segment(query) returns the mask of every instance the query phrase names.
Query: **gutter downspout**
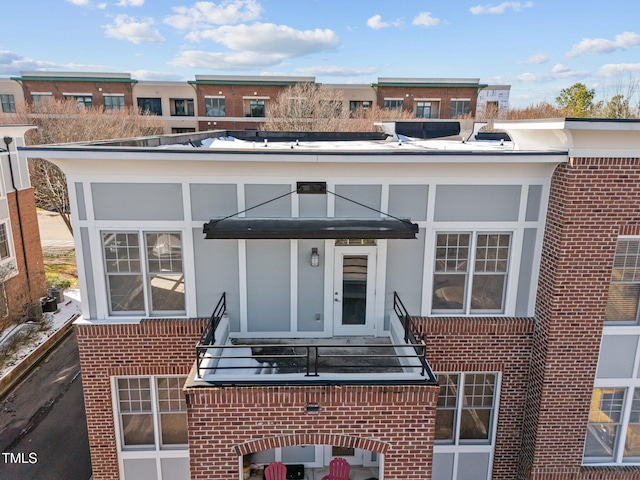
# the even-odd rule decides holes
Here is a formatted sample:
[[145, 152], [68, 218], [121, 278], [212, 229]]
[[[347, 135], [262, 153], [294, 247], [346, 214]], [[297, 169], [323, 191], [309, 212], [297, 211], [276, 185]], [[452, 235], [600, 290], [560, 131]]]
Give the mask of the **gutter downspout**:
[[18, 189], [16, 185], [9, 146], [13, 140], [10, 136], [4, 136], [4, 141], [8, 158], [10, 176], [12, 188], [14, 189], [16, 198], [16, 206], [22, 251], [25, 268], [25, 275], [27, 283], [27, 287], [29, 296], [29, 301], [33, 301], [32, 292], [29, 273], [28, 262], [26, 251], [20, 206], [19, 195]]

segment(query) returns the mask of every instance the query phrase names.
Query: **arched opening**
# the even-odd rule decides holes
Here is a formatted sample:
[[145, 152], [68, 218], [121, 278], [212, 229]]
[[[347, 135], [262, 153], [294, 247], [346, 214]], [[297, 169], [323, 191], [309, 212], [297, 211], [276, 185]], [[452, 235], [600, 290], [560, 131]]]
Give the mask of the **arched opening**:
[[379, 480], [383, 478], [384, 454], [389, 445], [379, 441], [357, 437], [334, 435], [315, 435], [291, 435], [255, 440], [236, 447], [236, 451], [241, 455], [242, 479], [247, 480], [264, 480], [264, 470], [270, 463], [281, 462], [287, 466], [287, 478], [295, 480], [320, 480], [328, 474], [331, 461], [336, 458], [343, 458], [349, 463], [351, 470], [349, 476], [350, 480]]

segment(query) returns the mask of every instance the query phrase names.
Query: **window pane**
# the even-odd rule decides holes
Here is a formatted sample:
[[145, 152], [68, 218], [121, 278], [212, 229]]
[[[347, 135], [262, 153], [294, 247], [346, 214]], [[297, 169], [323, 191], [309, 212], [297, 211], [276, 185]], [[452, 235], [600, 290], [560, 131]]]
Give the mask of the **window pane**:
[[506, 275], [474, 275], [473, 280], [471, 307], [472, 310], [486, 310], [503, 311], [503, 306], [504, 292]]
[[587, 435], [585, 446], [585, 458], [597, 458], [603, 460], [610, 460], [613, 458], [615, 443], [618, 427], [617, 425], [597, 424], [588, 424]]
[[435, 426], [435, 440], [453, 441], [453, 432], [455, 417], [455, 409], [442, 409], [438, 408], [436, 411]]
[[126, 414], [122, 415], [123, 443], [125, 446], [144, 445], [154, 445], [154, 437], [152, 415], [150, 414]]
[[122, 312], [129, 311], [144, 312], [144, 299], [142, 277], [141, 275], [107, 275], [111, 312]]
[[465, 285], [466, 275], [462, 274], [434, 274], [434, 285], [432, 305], [432, 310], [462, 310], [464, 305]]
[[625, 388], [595, 388], [592, 395], [584, 457], [586, 459], [611, 460], [614, 456], [617, 436], [624, 400]]
[[179, 444], [188, 444], [187, 435], [187, 419], [186, 412], [180, 412], [178, 413], [162, 413], [160, 416], [162, 445]]
[[634, 391], [628, 426], [625, 439], [625, 446], [623, 454], [627, 460], [634, 456], [636, 461], [640, 458], [640, 389], [635, 388]]
[[2, 223], [4, 224], [0, 224], [0, 259], [4, 259], [10, 257], [9, 247], [6, 228], [6, 224]]
[[184, 284], [184, 275], [166, 274], [167, 275], [158, 274], [150, 277], [150, 282], [152, 309], [154, 312], [161, 311], [185, 311], [185, 300], [184, 295], [185, 291]]
[[489, 409], [463, 409], [461, 413], [460, 430], [460, 440], [488, 440], [490, 432], [491, 410]]
[[605, 313], [605, 321], [624, 321], [635, 322], [637, 318], [638, 308], [638, 300], [640, 297], [640, 283], [636, 284], [624, 283], [610, 283], [608, 298]]

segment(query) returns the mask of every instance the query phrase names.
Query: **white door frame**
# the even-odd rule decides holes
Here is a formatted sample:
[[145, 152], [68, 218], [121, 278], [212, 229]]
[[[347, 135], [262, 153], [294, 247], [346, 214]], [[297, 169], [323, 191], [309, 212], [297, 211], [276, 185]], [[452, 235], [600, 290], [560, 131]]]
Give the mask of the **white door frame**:
[[[376, 325], [376, 309], [377, 311], [376, 292], [384, 290], [376, 288], [379, 278], [377, 274], [378, 246], [334, 246], [334, 271], [331, 295], [333, 307], [333, 336], [348, 335], [358, 336], [363, 335], [375, 335], [377, 330]], [[362, 325], [345, 325], [342, 323], [343, 279], [343, 258], [350, 255], [366, 255], [367, 259], [366, 309], [365, 318], [365, 323]]]

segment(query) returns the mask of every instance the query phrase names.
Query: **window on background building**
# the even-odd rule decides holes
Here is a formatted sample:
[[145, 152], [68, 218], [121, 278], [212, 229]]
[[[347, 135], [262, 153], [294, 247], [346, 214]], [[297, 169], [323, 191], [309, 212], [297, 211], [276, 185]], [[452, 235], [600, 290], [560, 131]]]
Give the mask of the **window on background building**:
[[439, 118], [439, 102], [429, 101], [415, 101], [415, 108], [416, 118], [428, 118], [426, 119], [435, 118]]
[[125, 102], [124, 95], [105, 94], [103, 98], [104, 102], [104, 106], [105, 110], [115, 110], [124, 108]]
[[605, 313], [605, 321], [628, 324], [638, 324], [638, 305], [640, 297], [640, 239], [619, 239], [617, 242], [614, 260]]
[[14, 113], [15, 111], [15, 102], [14, 95], [12, 94], [2, 94], [0, 95], [0, 99], [2, 106], [2, 112], [7, 113]]
[[65, 94], [64, 97], [65, 100], [75, 100], [80, 108], [87, 108], [92, 106], [92, 96], [89, 94]]
[[266, 117], [266, 101], [263, 99], [250, 99], [247, 106], [245, 113], [245, 117]]
[[43, 101], [51, 100], [54, 98], [53, 97], [52, 93], [32, 93], [31, 95], [32, 103], [36, 104]]
[[219, 117], [223, 117], [226, 115], [225, 110], [225, 98], [217, 97], [205, 97], [205, 112], [206, 116]]
[[187, 427], [186, 404], [182, 387], [187, 377], [126, 377], [116, 379], [115, 384], [117, 400], [116, 406], [119, 420], [120, 442], [123, 450], [157, 450], [183, 448], [187, 448]]
[[457, 118], [467, 116], [470, 112], [470, 99], [452, 99], [450, 106], [450, 118]]
[[181, 234], [176, 232], [103, 232], [102, 236], [109, 309], [110, 314], [182, 314], [185, 310], [185, 297]]
[[349, 107], [350, 111], [352, 114], [359, 110], [367, 110], [371, 108], [372, 102], [370, 101], [350, 101], [349, 103]]
[[194, 103], [193, 99], [178, 99], [172, 98], [170, 100], [171, 116], [194, 116]]
[[433, 313], [500, 313], [504, 311], [505, 297], [511, 238], [510, 232], [496, 233], [437, 233], [434, 272], [432, 307]]
[[162, 111], [161, 98], [138, 98], [137, 101], [138, 108], [144, 113], [152, 114], [162, 116]]
[[395, 110], [402, 110], [403, 108], [403, 99], [384, 99], [383, 106], [384, 109]]
[[436, 414], [435, 439], [437, 443], [454, 445], [469, 444], [488, 444], [493, 442], [493, 427], [497, 395], [497, 373], [439, 373], [438, 377], [440, 388]]
[[171, 129], [171, 133], [175, 134], [182, 133], [191, 133], [196, 131], [195, 128], [185, 127], [176, 127]]

